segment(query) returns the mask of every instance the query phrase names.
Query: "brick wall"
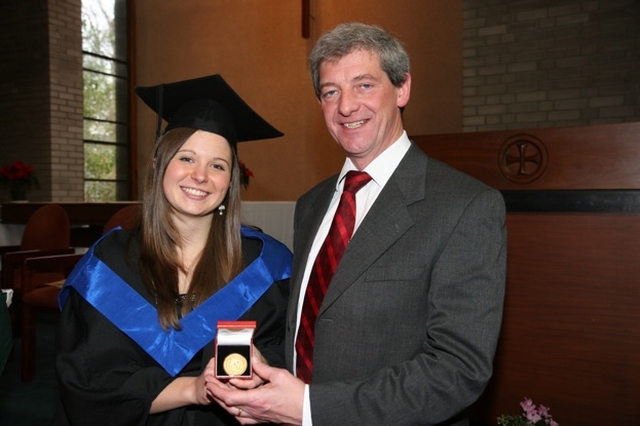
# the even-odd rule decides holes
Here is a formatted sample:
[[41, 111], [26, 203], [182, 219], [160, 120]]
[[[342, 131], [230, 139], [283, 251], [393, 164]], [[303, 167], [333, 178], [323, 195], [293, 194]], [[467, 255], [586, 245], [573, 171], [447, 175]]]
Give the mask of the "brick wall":
[[50, 94], [52, 161], [52, 198], [63, 201], [84, 201], [84, 193], [83, 100], [81, 0], [49, 0], [49, 4]]
[[465, 131], [498, 130], [502, 129], [555, 127], [640, 121], [640, 1], [634, 0], [464, 0], [464, 93], [463, 126]]
[[[41, 188], [31, 190], [29, 196], [30, 201], [83, 201], [82, 90], [82, 73], [80, 0], [23, 0], [0, 2], [0, 130], [0, 166], [17, 159], [34, 166]], [[8, 200], [8, 191], [0, 190], [0, 200]]]

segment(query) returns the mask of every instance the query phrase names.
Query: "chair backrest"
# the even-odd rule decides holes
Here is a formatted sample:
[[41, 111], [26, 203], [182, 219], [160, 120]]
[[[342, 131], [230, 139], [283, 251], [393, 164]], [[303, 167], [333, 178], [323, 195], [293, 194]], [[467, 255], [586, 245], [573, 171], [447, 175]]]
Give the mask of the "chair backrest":
[[57, 204], [47, 204], [36, 210], [28, 219], [24, 230], [20, 246], [20, 250], [52, 250], [68, 248], [70, 245], [70, 221], [66, 210]]
[[125, 229], [133, 229], [137, 223], [139, 219], [141, 206], [138, 204], [134, 204], [122, 208], [117, 211], [112, 215], [104, 226], [103, 233], [105, 233], [114, 228], [119, 226]]

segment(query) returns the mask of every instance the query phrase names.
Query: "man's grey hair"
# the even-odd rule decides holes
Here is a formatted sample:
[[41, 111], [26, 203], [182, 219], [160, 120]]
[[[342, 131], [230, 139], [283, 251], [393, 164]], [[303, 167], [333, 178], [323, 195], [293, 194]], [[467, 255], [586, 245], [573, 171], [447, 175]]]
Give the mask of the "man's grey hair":
[[406, 74], [410, 72], [410, 59], [401, 42], [378, 26], [359, 23], [345, 23], [339, 25], [332, 30], [323, 34], [316, 43], [309, 57], [309, 65], [316, 96], [320, 99], [320, 83], [319, 68], [325, 61], [335, 61], [357, 50], [368, 51], [377, 54], [382, 69], [387, 75], [393, 85], [399, 88], [406, 80]]

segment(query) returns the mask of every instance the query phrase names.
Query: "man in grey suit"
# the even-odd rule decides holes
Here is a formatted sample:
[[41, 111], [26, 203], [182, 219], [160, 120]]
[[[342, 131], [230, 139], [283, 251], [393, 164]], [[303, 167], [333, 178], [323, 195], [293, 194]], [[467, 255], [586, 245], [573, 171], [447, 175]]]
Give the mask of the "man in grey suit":
[[[403, 127], [401, 112], [409, 100], [411, 81], [409, 59], [400, 42], [378, 27], [360, 24], [343, 24], [320, 37], [310, 56], [313, 83], [329, 131], [348, 156], [340, 173], [314, 187], [297, 201], [295, 217], [293, 285], [287, 324], [286, 358], [289, 371], [273, 368], [254, 359], [254, 371], [265, 383], [256, 389], [244, 389], [242, 380], [235, 379], [225, 384], [208, 378], [207, 388], [213, 397], [243, 424], [262, 422], [322, 426], [351, 425], [468, 425], [467, 408], [481, 395], [492, 373], [492, 364], [502, 319], [506, 264], [505, 204], [499, 192], [425, 155], [409, 139]], [[356, 228], [331, 280], [316, 321], [312, 380], [307, 385], [295, 376], [297, 358], [295, 344], [309, 271], [328, 231], [344, 185], [343, 179], [349, 170], [366, 171], [373, 179], [356, 194]]]

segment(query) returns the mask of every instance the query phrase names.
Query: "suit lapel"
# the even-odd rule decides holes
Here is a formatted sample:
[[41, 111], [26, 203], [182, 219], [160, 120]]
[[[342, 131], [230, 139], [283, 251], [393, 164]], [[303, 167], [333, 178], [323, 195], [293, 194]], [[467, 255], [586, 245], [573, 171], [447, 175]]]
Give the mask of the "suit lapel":
[[424, 198], [425, 190], [425, 181], [427, 157], [413, 144], [381, 192], [351, 240], [335, 273], [320, 309], [319, 316], [359, 278], [372, 264], [381, 255], [414, 225], [413, 219], [409, 213], [408, 206]]
[[[294, 330], [297, 319], [297, 308], [301, 287], [301, 283], [309, 254], [316, 234], [330, 203], [332, 197], [335, 191], [338, 174], [322, 183], [318, 188], [318, 193], [309, 205], [303, 207], [304, 210], [296, 210], [294, 244], [294, 250], [295, 255], [291, 279], [292, 287], [287, 318]], [[304, 205], [304, 203], [299, 203], [299, 205]]]

